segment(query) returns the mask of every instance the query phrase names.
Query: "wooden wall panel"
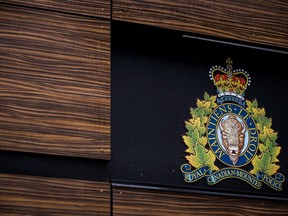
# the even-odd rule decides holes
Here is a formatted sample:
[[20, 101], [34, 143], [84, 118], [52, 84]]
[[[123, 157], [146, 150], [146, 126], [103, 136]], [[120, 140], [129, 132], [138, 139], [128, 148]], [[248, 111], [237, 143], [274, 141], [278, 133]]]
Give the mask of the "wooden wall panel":
[[100, 216], [110, 215], [110, 186], [108, 183], [98, 182], [93, 182], [78, 180], [72, 180], [37, 177], [31, 177], [18, 175], [4, 174], [0, 174], [0, 215], [70, 215], [79, 215], [83, 216], [94, 215], [102, 215]]
[[65, 0], [28, 0], [30, 1], [22, 0], [0, 0], [0, 2], [3, 2], [16, 4], [35, 7], [40, 7], [38, 8], [57, 10], [59, 11], [79, 14], [98, 17], [103, 18], [110, 18], [111, 9], [110, 8], [111, 3], [110, 0], [73, 0], [69, 1]]
[[228, 39], [234, 39], [243, 41], [288, 48], [288, 0], [262, 0], [264, 1], [244, 0], [235, 1], [227, 0], [197, 0], [193, 1], [187, 0], [146, 0], [142, 1], [134, 0], [113, 0], [113, 19], [133, 22], [168, 28], [180, 30]]
[[110, 22], [101, 20], [84, 17], [18, 7], [11, 7], [0, 3], [0, 149], [60, 155], [105, 159], [110, 159]]
[[123, 186], [112, 186], [113, 194], [113, 216], [120, 216], [136, 215], [147, 216], [165, 216], [169, 215], [173, 216], [178, 215], [176, 216], [184, 215], [182, 216], [193, 215], [236, 215], [287, 215], [288, 211], [287, 202], [281, 201], [262, 200], [253, 198], [240, 198], [224, 196], [208, 195], [180, 192], [174, 192], [134, 188], [130, 188]]

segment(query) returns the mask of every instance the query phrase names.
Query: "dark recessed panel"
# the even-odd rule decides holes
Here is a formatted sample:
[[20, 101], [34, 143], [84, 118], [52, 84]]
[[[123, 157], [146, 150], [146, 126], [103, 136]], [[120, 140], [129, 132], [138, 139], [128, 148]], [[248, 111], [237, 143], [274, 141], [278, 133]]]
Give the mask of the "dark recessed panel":
[[[112, 180], [129, 182], [157, 186], [189, 189], [213, 192], [227, 192], [235, 194], [246, 194], [273, 197], [287, 198], [287, 187], [286, 181], [280, 185], [269, 185], [262, 181], [258, 186], [251, 178], [258, 181], [262, 177], [257, 175], [261, 169], [267, 171], [268, 175], [281, 183], [281, 173], [285, 178], [288, 169], [286, 155], [288, 151], [286, 144], [288, 140], [286, 134], [288, 117], [286, 112], [287, 108], [287, 74], [282, 72], [286, 69], [287, 53], [275, 50], [271, 47], [256, 47], [252, 44], [235, 45], [216, 42], [212, 39], [183, 36], [183, 33], [145, 26], [114, 22], [112, 26], [112, 160], [109, 166]], [[252, 152], [251, 160], [233, 165], [230, 159], [226, 155], [226, 161], [218, 159], [216, 150], [211, 148], [209, 143], [202, 140], [205, 147], [204, 152], [211, 161], [207, 164], [216, 166], [211, 168], [212, 174], [225, 169], [233, 169], [234, 172], [218, 173], [219, 181], [209, 182], [203, 171], [198, 175], [203, 178], [197, 180], [193, 183], [186, 183], [180, 169], [182, 165], [189, 162], [185, 157], [194, 152], [183, 142], [183, 136], [188, 134], [189, 130], [185, 126], [185, 121], [191, 120], [190, 108], [195, 109], [202, 105], [197, 102], [198, 98], [203, 103], [209, 99], [203, 97], [206, 91], [209, 96], [218, 96], [216, 87], [209, 77], [209, 71], [212, 66], [221, 66], [226, 68], [226, 58], [231, 58], [233, 70], [242, 69], [248, 72], [251, 79], [251, 85], [246, 88], [244, 99], [246, 103], [240, 112], [240, 106], [232, 102], [231, 108], [238, 109], [239, 122], [244, 119], [243, 113], [249, 111], [258, 132], [257, 139], [254, 143], [258, 149]], [[246, 133], [246, 156], [241, 151], [243, 161], [253, 150], [253, 130], [246, 120]], [[208, 138], [207, 131], [195, 138], [200, 144], [202, 139]], [[252, 105], [246, 106], [256, 98], [258, 105], [251, 114]], [[206, 131], [208, 122], [201, 118], [202, 125]], [[219, 104], [203, 115], [208, 117]], [[247, 171], [242, 173], [235, 173], [236, 168]], [[195, 153], [199, 159], [201, 150], [197, 149]], [[201, 167], [193, 163], [192, 170]], [[262, 167], [265, 163], [266, 169], [258, 168], [257, 164]], [[263, 119], [256, 119], [257, 112]], [[268, 132], [271, 143], [267, 140]], [[218, 138], [220, 141], [220, 134], [216, 134]], [[191, 133], [196, 130], [190, 128]], [[263, 128], [266, 124], [265, 134]], [[270, 144], [268, 156], [267, 149]], [[263, 154], [266, 159], [262, 161]], [[196, 127], [197, 123], [191, 123]]]

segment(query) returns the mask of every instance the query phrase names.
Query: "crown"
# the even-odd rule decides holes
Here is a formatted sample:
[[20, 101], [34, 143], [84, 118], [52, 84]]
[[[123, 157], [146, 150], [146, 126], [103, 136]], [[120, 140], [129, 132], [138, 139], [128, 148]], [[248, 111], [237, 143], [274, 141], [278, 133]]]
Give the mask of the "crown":
[[213, 82], [217, 89], [219, 96], [226, 95], [231, 95], [235, 96], [244, 100], [244, 93], [248, 86], [250, 86], [251, 80], [249, 74], [245, 71], [241, 69], [239, 69], [233, 70], [232, 63], [234, 63], [232, 61], [229, 57], [226, 61], [227, 66], [224, 68], [216, 65], [211, 68], [210, 69], [209, 74], [210, 78]]

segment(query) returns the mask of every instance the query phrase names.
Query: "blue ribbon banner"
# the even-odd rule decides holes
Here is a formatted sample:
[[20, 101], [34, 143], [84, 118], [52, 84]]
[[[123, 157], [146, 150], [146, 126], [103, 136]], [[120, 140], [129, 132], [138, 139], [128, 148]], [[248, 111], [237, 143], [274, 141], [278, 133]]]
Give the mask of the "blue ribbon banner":
[[208, 184], [211, 185], [217, 184], [219, 182], [228, 178], [236, 178], [246, 182], [252, 186], [257, 189], [261, 189], [262, 183], [265, 183], [273, 189], [278, 191], [282, 190], [282, 184], [286, 178], [280, 173], [276, 173], [274, 178], [270, 176], [264, 172], [260, 171], [255, 176], [244, 170], [237, 168], [226, 168], [216, 171], [213, 173], [209, 166], [203, 166], [194, 170], [191, 169], [191, 165], [187, 164], [184, 164], [180, 167], [184, 177], [184, 181], [188, 183], [192, 183], [197, 181], [204, 177], [205, 177]]

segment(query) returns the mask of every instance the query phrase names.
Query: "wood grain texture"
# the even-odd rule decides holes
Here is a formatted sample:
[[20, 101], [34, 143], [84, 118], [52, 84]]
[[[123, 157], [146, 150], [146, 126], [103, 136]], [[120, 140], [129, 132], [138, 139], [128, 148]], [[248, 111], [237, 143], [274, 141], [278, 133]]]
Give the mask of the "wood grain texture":
[[211, 36], [242, 41], [288, 48], [288, 0], [265, 0], [261, 1], [247, 0], [232, 1], [228, 0], [217, 0], [213, 1], [207, 0], [197, 0], [193, 1], [187, 0], [145, 0], [141, 1], [135, 0], [113, 0], [113, 19], [151, 25], [196, 33]]
[[110, 159], [110, 22], [101, 20], [50, 12], [46, 12], [25, 8], [11, 7], [0, 3], [0, 149], [70, 156], [104, 159]]
[[78, 215], [85, 216], [92, 215], [90, 216], [100, 215], [98, 216], [110, 215], [110, 187], [109, 183], [99, 182], [91, 182], [87, 181], [59, 179], [39, 177], [31, 177], [18, 175], [4, 174], [0, 174], [0, 215]]
[[101, 18], [105, 18], [110, 19], [111, 10], [110, 7], [111, 3], [110, 0], [73, 0], [69, 1], [65, 0], [28, 0], [30, 1], [22, 0], [0, 0], [0, 2], [3, 2], [17, 4], [27, 6], [37, 7], [45, 9], [50, 9], [59, 11], [72, 13], [85, 15], [98, 17]]
[[154, 190], [130, 188], [122, 186], [112, 186], [113, 194], [113, 216], [120, 216], [136, 215], [147, 216], [165, 216], [169, 215], [173, 216], [178, 215], [176, 216], [184, 215], [182, 216], [193, 215], [225, 215], [229, 216], [252, 215], [287, 215], [288, 211], [287, 202], [255, 199], [229, 197], [188, 193], [174, 192]]

